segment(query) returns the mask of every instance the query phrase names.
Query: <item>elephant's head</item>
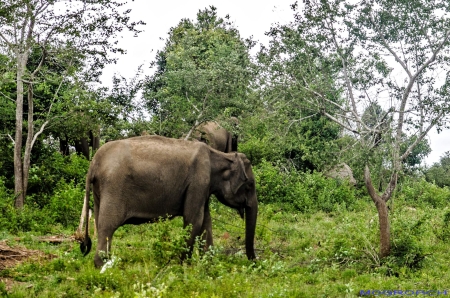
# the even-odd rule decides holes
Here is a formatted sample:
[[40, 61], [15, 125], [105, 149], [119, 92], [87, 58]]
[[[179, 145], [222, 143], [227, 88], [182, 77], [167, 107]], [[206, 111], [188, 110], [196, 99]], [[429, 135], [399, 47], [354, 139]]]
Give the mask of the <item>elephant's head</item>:
[[221, 168], [215, 178], [216, 181], [212, 181], [213, 193], [221, 203], [238, 210], [243, 218], [245, 214], [246, 228], [246, 253], [249, 259], [255, 259], [254, 246], [254, 240], [258, 208], [258, 205], [255, 186], [255, 181], [250, 162], [243, 153], [230, 153], [228, 154], [223, 154], [225, 157], [225, 166]]

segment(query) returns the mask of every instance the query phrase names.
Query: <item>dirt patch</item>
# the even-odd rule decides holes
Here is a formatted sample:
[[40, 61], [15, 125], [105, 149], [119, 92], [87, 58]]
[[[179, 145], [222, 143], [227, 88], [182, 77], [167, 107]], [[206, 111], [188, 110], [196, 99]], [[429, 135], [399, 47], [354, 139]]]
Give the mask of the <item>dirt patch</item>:
[[13, 267], [27, 260], [35, 260], [50, 259], [55, 257], [54, 255], [50, 255], [38, 250], [32, 250], [19, 246], [12, 247], [8, 245], [6, 241], [0, 241], [0, 271], [8, 268]]
[[[7, 244], [7, 241], [3, 240], [5, 241], [0, 241], [0, 271], [17, 266], [19, 264], [28, 260], [46, 260], [51, 259], [56, 257], [55, 255], [47, 254], [41, 251], [28, 249], [24, 247], [18, 246], [12, 247]], [[19, 284], [26, 284], [7, 277], [2, 277], [4, 278], [0, 278], [0, 282], [5, 284], [6, 291], [9, 291], [14, 285]], [[42, 241], [52, 242], [55, 238], [50, 237]]]

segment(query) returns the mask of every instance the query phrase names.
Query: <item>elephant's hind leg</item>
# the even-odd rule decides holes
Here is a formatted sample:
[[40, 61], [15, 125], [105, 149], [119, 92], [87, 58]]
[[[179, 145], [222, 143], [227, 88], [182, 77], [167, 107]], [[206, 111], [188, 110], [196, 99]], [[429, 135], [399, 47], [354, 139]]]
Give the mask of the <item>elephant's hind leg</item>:
[[122, 216], [117, 216], [117, 214], [114, 214], [107, 209], [103, 209], [100, 207], [98, 218], [97, 226], [98, 230], [98, 240], [96, 254], [94, 258], [94, 262], [96, 267], [100, 267], [104, 264], [104, 260], [108, 258], [111, 254], [111, 246], [113, 235], [116, 229], [122, 225], [124, 221]]

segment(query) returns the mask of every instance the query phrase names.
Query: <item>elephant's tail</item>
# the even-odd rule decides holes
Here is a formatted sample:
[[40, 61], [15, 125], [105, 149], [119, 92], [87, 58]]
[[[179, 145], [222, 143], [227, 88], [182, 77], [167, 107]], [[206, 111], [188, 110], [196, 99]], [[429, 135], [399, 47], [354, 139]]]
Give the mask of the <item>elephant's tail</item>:
[[85, 236], [83, 240], [80, 245], [80, 249], [84, 256], [86, 256], [90, 251], [92, 246], [92, 242], [89, 236], [89, 207], [90, 189], [92, 181], [91, 172], [91, 167], [90, 166], [86, 177], [85, 195], [84, 199], [85, 213], [86, 218], [85, 219]]

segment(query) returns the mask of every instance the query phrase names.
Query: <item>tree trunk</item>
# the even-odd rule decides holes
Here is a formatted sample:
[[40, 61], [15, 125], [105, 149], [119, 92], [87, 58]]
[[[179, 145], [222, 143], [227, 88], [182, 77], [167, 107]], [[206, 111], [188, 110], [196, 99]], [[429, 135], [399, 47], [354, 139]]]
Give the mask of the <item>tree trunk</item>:
[[59, 137], [60, 151], [63, 156], [68, 156], [69, 154], [69, 143], [67, 137], [64, 137], [64, 138], [61, 136]]
[[15, 208], [22, 208], [24, 204], [24, 193], [23, 176], [22, 153], [23, 115], [23, 94], [24, 90], [23, 81], [23, 76], [25, 67], [25, 63], [26, 59], [21, 55], [17, 55], [17, 78], [16, 76], [17, 84], [16, 109], [16, 116], [14, 148], [14, 171], [15, 193]]
[[33, 97], [33, 90], [31, 82], [28, 86], [28, 116], [27, 120], [28, 122], [27, 137], [25, 147], [23, 162], [22, 167], [23, 165], [23, 196], [25, 199], [27, 190], [29, 177], [30, 162], [31, 158], [32, 142], [34, 135], [34, 123], [33, 118], [34, 114]]
[[376, 203], [375, 204], [377, 208], [379, 218], [380, 240], [380, 258], [383, 258], [390, 255], [390, 226], [388, 216], [388, 211], [387, 204], [382, 200], [381, 200]]
[[367, 189], [370, 196], [374, 202], [377, 209], [379, 218], [380, 238], [380, 258], [383, 258], [389, 255], [391, 246], [390, 241], [390, 227], [388, 215], [387, 201], [389, 200], [396, 186], [397, 180], [397, 176], [396, 171], [392, 174], [390, 182], [388, 187], [382, 196], [379, 195], [374, 188], [371, 180], [369, 167], [366, 165], [364, 173], [365, 184]]

